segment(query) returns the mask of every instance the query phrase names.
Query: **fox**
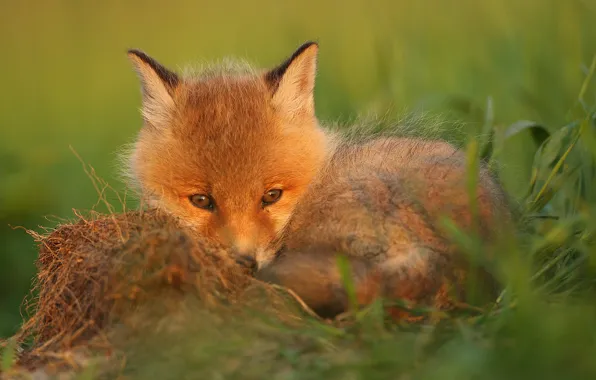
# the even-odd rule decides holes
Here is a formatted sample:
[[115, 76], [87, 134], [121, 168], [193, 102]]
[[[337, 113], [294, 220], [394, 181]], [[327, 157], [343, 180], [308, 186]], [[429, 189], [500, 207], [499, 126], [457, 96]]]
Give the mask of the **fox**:
[[445, 308], [453, 304], [453, 297], [465, 296], [464, 281], [469, 275], [465, 257], [441, 228], [440, 219], [446, 216], [465, 231], [476, 231], [484, 243], [493, 240], [499, 228], [510, 223], [512, 218], [502, 186], [485, 165], [480, 165], [475, 186], [477, 213], [469, 205], [465, 153], [447, 141], [376, 134], [359, 137], [326, 126], [316, 117], [314, 96], [319, 44], [311, 41], [303, 44], [274, 68], [262, 69], [247, 65], [216, 65], [195, 73], [181, 73], [170, 70], [140, 49], [128, 49], [128, 56], [140, 80], [143, 124], [125, 158], [125, 173], [146, 203], [173, 216], [195, 237], [223, 246], [240, 265], [252, 268], [255, 279], [289, 288], [320, 316], [331, 319], [351, 308], [337, 262], [338, 255], [343, 255], [349, 262], [359, 305], [367, 305], [380, 298], [398, 299]]

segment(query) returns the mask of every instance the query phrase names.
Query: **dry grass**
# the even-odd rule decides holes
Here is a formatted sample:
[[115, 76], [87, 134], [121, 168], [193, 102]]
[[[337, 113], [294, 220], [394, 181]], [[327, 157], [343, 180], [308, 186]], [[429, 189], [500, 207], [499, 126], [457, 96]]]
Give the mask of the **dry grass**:
[[[91, 366], [99, 367], [101, 373], [119, 373], [125, 366], [128, 355], [136, 356], [148, 346], [157, 347], [155, 342], [146, 345], [139, 343], [151, 336], [201, 336], [202, 332], [194, 332], [199, 324], [201, 331], [234, 329], [255, 337], [247, 341], [258, 342], [262, 337], [262, 330], [270, 331], [275, 326], [304, 327], [318, 317], [292, 290], [256, 281], [247, 270], [233, 261], [224, 249], [189, 237], [177, 223], [162, 213], [153, 210], [104, 215], [93, 211], [88, 217], [77, 213], [78, 221], [66, 223], [44, 234], [29, 231], [39, 245], [38, 271], [28, 309], [30, 317], [15, 336], [2, 345], [14, 344], [14, 357], [3, 375], [12, 378], [22, 378], [31, 375], [74, 375]], [[317, 324], [343, 336], [358, 314], [346, 313], [330, 323]], [[409, 307], [392, 305], [391, 310], [403, 309], [406, 314]], [[263, 324], [260, 316], [273, 317]], [[202, 340], [217, 342], [217, 338], [209, 339], [204, 336]], [[397, 317], [390, 313], [386, 316], [391, 319]], [[231, 331], [226, 340], [236, 333]], [[283, 330], [274, 330], [276, 336]]]
[[[107, 216], [95, 214], [88, 218], [81, 217], [76, 223], [63, 225], [46, 235], [31, 232], [39, 244], [38, 272], [34, 288], [38, 295], [30, 307], [31, 317], [14, 338], [20, 345], [28, 341], [27, 348], [20, 350], [17, 365], [32, 370], [43, 366], [51, 372], [79, 367], [94, 352], [101, 351], [109, 357], [113, 353], [110, 336], [116, 327], [121, 334], [123, 327], [130, 329], [154, 328], [161, 313], [157, 313], [153, 319], [146, 312], [141, 319], [137, 312], [147, 305], [179, 308], [181, 300], [189, 294], [204, 307], [218, 307], [224, 304], [231, 308], [240, 301], [248, 288], [253, 289], [256, 284], [243, 268], [230, 262], [221, 249], [188, 238], [175, 222], [155, 211], [146, 211]], [[176, 310], [172, 310], [169, 320], [175, 320]]]

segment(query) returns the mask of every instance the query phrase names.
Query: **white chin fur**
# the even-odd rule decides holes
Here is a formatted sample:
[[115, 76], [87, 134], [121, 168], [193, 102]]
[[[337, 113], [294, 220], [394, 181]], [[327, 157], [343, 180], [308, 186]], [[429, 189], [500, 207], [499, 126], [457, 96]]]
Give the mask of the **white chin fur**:
[[263, 250], [258, 250], [255, 255], [256, 260], [257, 264], [257, 269], [260, 270], [270, 265], [273, 260], [275, 256], [275, 252], [270, 251], [272, 250], [265, 249], [261, 249]]

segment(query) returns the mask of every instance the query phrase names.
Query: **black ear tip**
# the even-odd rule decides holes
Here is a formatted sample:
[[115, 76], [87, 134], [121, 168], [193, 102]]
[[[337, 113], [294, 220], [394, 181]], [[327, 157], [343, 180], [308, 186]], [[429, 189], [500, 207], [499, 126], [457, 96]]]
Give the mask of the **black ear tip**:
[[139, 49], [133, 48], [131, 48], [127, 50], [127, 54], [129, 57], [132, 56], [136, 57], [140, 59], [145, 62], [146, 62], [152, 59], [146, 54], [146, 53]]
[[318, 42], [314, 41], [307, 41], [300, 46], [293, 54], [280, 65], [275, 68], [271, 70], [265, 75], [265, 79], [272, 91], [275, 92], [277, 88], [282, 77], [293, 61], [308, 49], [313, 46], [319, 46]]
[[127, 52], [129, 57], [134, 57], [139, 60], [144, 64], [150, 67], [160, 79], [172, 88], [178, 85], [179, 81], [177, 74], [169, 70], [154, 59], [142, 51], [138, 49], [128, 49]]
[[294, 58], [298, 56], [306, 50], [311, 47], [314, 46], [318, 48], [319, 47], [319, 43], [316, 41], [308, 41], [304, 43], [294, 52], [295, 53], [291, 56], [294, 57]]
[[303, 43], [303, 45], [306, 49], [307, 48], [314, 45], [318, 47], [319, 46], [319, 42], [315, 40], [310, 40]]

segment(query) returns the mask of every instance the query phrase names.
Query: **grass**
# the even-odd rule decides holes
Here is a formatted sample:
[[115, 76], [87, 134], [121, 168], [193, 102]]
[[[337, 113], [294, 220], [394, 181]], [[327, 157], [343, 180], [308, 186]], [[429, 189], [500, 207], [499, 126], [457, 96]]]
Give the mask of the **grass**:
[[[377, 305], [360, 311], [347, 327], [330, 326], [308, 318], [292, 329], [269, 317], [254, 314], [218, 315], [198, 311], [196, 322], [189, 321], [176, 333], [153, 332], [129, 341], [125, 372], [133, 378], [180, 378], [182, 373], [211, 378], [403, 378], [428, 379], [505, 378], [580, 379], [596, 377], [596, 346], [594, 288], [596, 277], [596, 89], [594, 51], [596, 44], [595, 5], [588, 0], [558, 1], [401, 1], [326, 3], [303, 1], [299, 5], [261, 1], [235, 4], [234, 13], [219, 6], [178, 1], [168, 5], [106, 2], [101, 8], [88, 2], [65, 4], [37, 4], [34, 11], [24, 3], [0, 4], [0, 36], [6, 58], [0, 64], [0, 77], [8, 97], [0, 103], [0, 282], [0, 336], [10, 336], [20, 321], [18, 307], [34, 273], [35, 246], [26, 234], [7, 226], [49, 224], [44, 215], [69, 216], [72, 209], [87, 209], [95, 203], [96, 192], [67, 146], [71, 145], [115, 187], [114, 151], [133, 137], [139, 126], [137, 82], [123, 54], [131, 46], [143, 48], [168, 65], [240, 54], [262, 65], [273, 65], [305, 39], [319, 38], [322, 47], [317, 88], [317, 109], [322, 119], [350, 120], [360, 113], [388, 111], [389, 120], [405, 110], [434, 113], [464, 126], [461, 136], [444, 123], [446, 137], [459, 140], [469, 154], [471, 169], [480, 157], [489, 161], [520, 208], [523, 232], [500, 239], [498, 266], [490, 268], [507, 287], [495, 308], [479, 314], [443, 316], [436, 324], [416, 327], [387, 324]], [[471, 256], [485, 253], [472, 238], [453, 230], [451, 235]], [[3, 370], [10, 366], [12, 355], [6, 348], [1, 357]]]

